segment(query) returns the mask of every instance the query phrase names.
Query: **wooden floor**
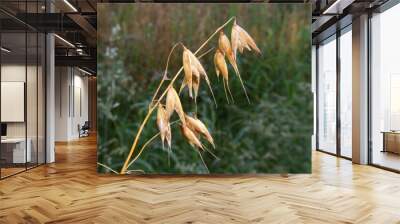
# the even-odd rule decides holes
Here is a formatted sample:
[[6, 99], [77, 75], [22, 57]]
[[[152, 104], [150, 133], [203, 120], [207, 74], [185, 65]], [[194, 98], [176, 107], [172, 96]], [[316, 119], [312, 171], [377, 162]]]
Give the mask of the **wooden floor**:
[[374, 164], [380, 165], [386, 167], [397, 170], [400, 170], [400, 154], [390, 153], [392, 152], [382, 152], [378, 150], [375, 150], [373, 156], [373, 160]]
[[40, 167], [0, 181], [0, 223], [173, 223], [374, 223], [400, 223], [400, 175], [372, 167], [353, 165], [348, 161], [318, 152], [313, 153], [313, 175], [290, 175], [286, 177], [278, 175], [271, 175], [247, 177], [161, 177], [105, 176], [96, 174], [96, 146], [94, 137], [67, 144], [58, 144], [55, 164]]
[[25, 171], [26, 170], [25, 167], [21, 168], [17, 167], [19, 168], [1, 168], [1, 176], [2, 178], [5, 177], [21, 172]]

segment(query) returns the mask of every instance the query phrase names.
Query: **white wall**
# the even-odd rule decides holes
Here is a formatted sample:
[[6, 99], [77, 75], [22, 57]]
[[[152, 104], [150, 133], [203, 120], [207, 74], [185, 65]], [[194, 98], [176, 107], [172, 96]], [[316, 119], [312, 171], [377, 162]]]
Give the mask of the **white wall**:
[[[26, 69], [25, 64], [23, 65], [13, 64], [10, 64], [6, 65], [2, 65], [1, 68], [1, 81], [14, 81], [25, 82]], [[9, 122], [11, 123], [7, 123], [7, 137], [25, 137], [25, 122]], [[8, 108], [1, 108], [1, 110], [5, 110]], [[30, 70], [29, 66], [27, 70]]]
[[[25, 82], [25, 77], [26, 73], [25, 69], [26, 69], [25, 65], [11, 64], [7, 64], [9, 65], [2, 65], [1, 68], [1, 81], [4, 82], [11, 82], [16, 81], [21, 82]], [[21, 137], [25, 136], [25, 130], [24, 132], [25, 127], [24, 122], [18, 122], [14, 123], [8, 123], [8, 132], [12, 132], [10, 134], [16, 137]], [[18, 131], [19, 127], [20, 126], [23, 131]], [[7, 108], [0, 108], [3, 110], [7, 110]], [[31, 70], [33, 68], [28, 67], [28, 70]]]
[[[24, 116], [25, 90], [25, 82], [7, 82], [1, 81], [1, 108], [6, 108], [1, 110], [1, 122], [25, 122]], [[36, 109], [36, 105], [35, 106]]]
[[[21, 112], [27, 115], [27, 120], [20, 122], [7, 122], [7, 137], [12, 138], [24, 138], [25, 136], [30, 140], [32, 153], [32, 161], [35, 162], [38, 157], [40, 163], [44, 163], [45, 138], [44, 137], [45, 133], [44, 126], [45, 126], [44, 113], [44, 77], [41, 66], [37, 67], [35, 66], [15, 63], [13, 64], [3, 64], [1, 67], [1, 82], [24, 82], [26, 85], [26, 108], [25, 105], [21, 108]], [[13, 110], [10, 108], [1, 108], [2, 111]], [[6, 95], [1, 97], [7, 97]]]
[[78, 125], [83, 125], [85, 121], [88, 121], [88, 78], [81, 72], [78, 69], [70, 67], [56, 67], [55, 98], [55, 141], [67, 141], [79, 138]]
[[68, 140], [68, 121], [69, 113], [68, 109], [69, 107], [68, 102], [69, 98], [68, 94], [69, 90], [68, 90], [70, 82], [69, 72], [69, 68], [65, 67], [56, 67], [55, 70], [55, 141], [64, 141]]
[[73, 91], [74, 96], [72, 96], [74, 100], [74, 106], [72, 109], [72, 114], [71, 127], [72, 127], [71, 131], [71, 135], [75, 138], [77, 138], [79, 134], [78, 131], [78, 127], [77, 129], [78, 124], [83, 125], [85, 121], [88, 121], [88, 77], [86, 76], [81, 76], [84, 74], [80, 72], [79, 71], [78, 75], [76, 74], [77, 70], [75, 70], [74, 80], [73, 84], [74, 88], [74, 93]]
[[[27, 97], [27, 112], [28, 128], [29, 129], [36, 130], [36, 122], [37, 118], [36, 111], [37, 104], [36, 93], [36, 66], [28, 66], [16, 64], [6, 64], [1, 66], [1, 82], [15, 82], [13, 81], [21, 82], [26, 82], [25, 78], [26, 74], [28, 78]], [[7, 122], [7, 133], [8, 137], [25, 137], [25, 122]], [[7, 108], [0, 108], [3, 110], [7, 110]], [[30, 133], [28, 129], [28, 132], [28, 138]]]

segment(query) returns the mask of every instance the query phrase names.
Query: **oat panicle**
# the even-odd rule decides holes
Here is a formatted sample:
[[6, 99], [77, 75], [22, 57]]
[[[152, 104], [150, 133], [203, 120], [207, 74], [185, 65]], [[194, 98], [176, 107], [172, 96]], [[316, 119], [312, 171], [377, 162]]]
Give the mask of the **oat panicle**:
[[[180, 42], [176, 43], [171, 50], [168, 57], [163, 78], [153, 96], [147, 113], [139, 128], [129, 153], [120, 172], [122, 174], [130, 173], [128, 169], [139, 157], [148, 144], [160, 135], [163, 147], [166, 141], [168, 146], [169, 154], [171, 150], [172, 140], [171, 125], [179, 121], [170, 122], [170, 119], [175, 111], [179, 117], [181, 133], [191, 146], [195, 147], [207, 171], [209, 171], [200, 151], [207, 151], [217, 159], [220, 159], [210, 151], [199, 141], [203, 138], [209, 142], [215, 150], [216, 146], [214, 140], [205, 124], [197, 116], [192, 117], [185, 113], [182, 106], [180, 97], [174, 87], [175, 80], [178, 80], [180, 73], [184, 72], [184, 76], [179, 90], [179, 94], [187, 85], [190, 98], [194, 99], [197, 108], [197, 99], [200, 87], [201, 79], [204, 79], [207, 84], [217, 107], [217, 105], [209, 78], [205, 69], [199, 59], [212, 50], [212, 48], [200, 56], [196, 56], [215, 36], [219, 34], [217, 47], [214, 56], [214, 66], [217, 77], [222, 76], [226, 100], [230, 103], [227, 92], [228, 90], [232, 103], [234, 103], [233, 97], [229, 87], [229, 72], [225, 57], [226, 57], [240, 81], [248, 102], [250, 103], [246, 90], [237, 65], [237, 51], [243, 53], [244, 49], [252, 50], [260, 54], [262, 53], [252, 38], [245, 30], [236, 23], [236, 18], [232, 17], [217, 29], [194, 53], [191, 51]], [[140, 136], [146, 124], [155, 110], [157, 110], [156, 122], [159, 132], [146, 142], [142, 147], [140, 151], [131, 162], [131, 158], [138, 144]], [[168, 65], [171, 55], [175, 48], [180, 45], [183, 47], [182, 60], [182, 66], [172, 79], [167, 78]], [[230, 40], [222, 30], [233, 21]], [[160, 95], [158, 94], [165, 81], [169, 81], [168, 85]]]

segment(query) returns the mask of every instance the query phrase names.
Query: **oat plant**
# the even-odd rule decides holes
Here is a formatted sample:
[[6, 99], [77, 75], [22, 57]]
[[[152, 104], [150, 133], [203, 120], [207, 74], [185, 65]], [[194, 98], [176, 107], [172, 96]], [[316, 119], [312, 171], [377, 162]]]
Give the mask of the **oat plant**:
[[[178, 124], [182, 134], [186, 140], [198, 153], [205, 168], [208, 172], [207, 166], [202, 157], [201, 152], [208, 152], [216, 159], [220, 159], [200, 140], [204, 139], [214, 149], [216, 148], [214, 140], [210, 132], [206, 126], [201, 120], [197, 118], [197, 111], [193, 113], [186, 112], [182, 106], [180, 96], [183, 90], [187, 87], [189, 96], [193, 101], [197, 108], [197, 99], [201, 81], [205, 81], [217, 108], [217, 105], [208, 75], [200, 60], [203, 57], [215, 49], [214, 58], [215, 72], [218, 78], [221, 74], [227, 103], [235, 103], [229, 85], [229, 79], [228, 68], [225, 58], [229, 62], [240, 82], [249, 104], [250, 100], [237, 65], [237, 53], [243, 53], [244, 49], [261, 54], [261, 52], [252, 38], [243, 28], [238, 25], [235, 17], [232, 17], [212, 33], [194, 53], [189, 48], [180, 42], [174, 45], [170, 52], [168, 57], [164, 74], [153, 96], [146, 115], [138, 130], [128, 155], [119, 174], [128, 174], [134, 172], [144, 172], [140, 170], [129, 170], [129, 168], [139, 157], [147, 146], [159, 136], [161, 139], [163, 148], [166, 148], [168, 152], [168, 163], [172, 145], [172, 138], [171, 129], [173, 125]], [[140, 138], [142, 132], [154, 111], [157, 111], [156, 121], [159, 132], [143, 144], [139, 151], [133, 159], [132, 158], [137, 148]], [[182, 66], [172, 78], [168, 78], [167, 74], [170, 58], [173, 52], [180, 47], [182, 48]], [[218, 46], [212, 48], [201, 55], [197, 56], [209, 43], [218, 34]], [[230, 40], [224, 32], [224, 29], [233, 22], [231, 31]], [[174, 113], [178, 114], [179, 120], [170, 123], [171, 118]], [[175, 90], [174, 84], [181, 79], [181, 84], [178, 92]], [[104, 164], [98, 164], [107, 168]], [[183, 77], [179, 76], [183, 72]]]

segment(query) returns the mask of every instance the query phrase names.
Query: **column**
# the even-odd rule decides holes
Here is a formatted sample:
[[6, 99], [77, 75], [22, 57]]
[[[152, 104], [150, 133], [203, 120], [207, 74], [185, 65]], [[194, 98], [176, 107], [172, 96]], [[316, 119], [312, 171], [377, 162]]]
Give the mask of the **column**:
[[353, 75], [352, 84], [352, 135], [352, 159], [354, 163], [361, 164], [368, 164], [368, 15], [364, 14], [353, 19], [352, 30], [353, 28], [352, 43], [352, 65], [353, 63], [352, 70]]

